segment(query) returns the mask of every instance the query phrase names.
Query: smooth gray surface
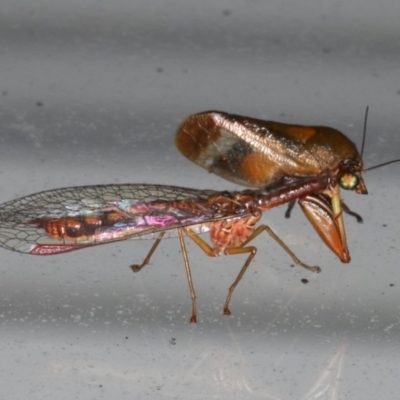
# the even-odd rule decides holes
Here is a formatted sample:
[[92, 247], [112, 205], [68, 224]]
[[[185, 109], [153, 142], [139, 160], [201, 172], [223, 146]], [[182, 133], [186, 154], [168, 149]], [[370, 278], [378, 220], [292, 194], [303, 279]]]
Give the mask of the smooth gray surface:
[[[289, 221], [283, 217], [284, 207], [267, 213], [264, 218], [305, 263], [322, 265], [320, 276], [290, 266], [292, 260], [267, 237], [256, 239], [259, 252], [233, 298], [231, 318], [221, 315], [227, 289], [243, 263], [241, 256], [209, 259], [189, 242], [188, 249], [198, 296], [199, 318], [198, 326], [189, 325], [190, 301], [178, 240], [165, 240], [148, 268], [134, 275], [127, 266], [143, 259], [151, 241], [128, 241], [52, 257], [26, 256], [0, 249], [0, 369], [2, 398], [117, 399], [163, 398], [168, 399], [398, 399], [400, 362], [399, 343], [399, 164], [365, 173], [369, 196], [344, 195], [347, 204], [365, 217], [363, 226], [345, 217], [352, 262], [345, 266], [324, 246], [297, 207]], [[365, 106], [371, 106], [364, 160], [367, 167], [400, 156], [399, 116], [400, 106], [400, 47], [398, 18], [400, 5], [397, 1], [267, 1], [135, 1], [0, 1], [0, 162], [1, 201], [51, 188], [88, 184], [137, 182], [170, 184], [200, 188], [231, 189], [235, 186], [198, 168], [178, 154], [173, 145], [173, 133], [181, 120], [192, 113], [213, 109], [286, 122], [334, 126], [360, 144]], [[302, 277], [311, 281], [303, 286]]]

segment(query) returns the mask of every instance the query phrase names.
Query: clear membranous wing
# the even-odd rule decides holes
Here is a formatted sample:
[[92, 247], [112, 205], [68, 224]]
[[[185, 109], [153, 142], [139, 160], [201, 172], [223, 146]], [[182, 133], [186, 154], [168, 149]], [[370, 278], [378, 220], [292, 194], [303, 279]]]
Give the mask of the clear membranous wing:
[[[207, 232], [207, 224], [218, 219], [235, 217], [216, 208], [209, 200], [220, 193], [212, 190], [199, 190], [172, 186], [140, 184], [118, 184], [74, 187], [45, 191], [8, 202], [0, 205], [0, 246], [19, 252], [43, 255], [61, 253], [87, 247], [190, 225], [194, 225]], [[243, 208], [242, 213], [248, 212]]]

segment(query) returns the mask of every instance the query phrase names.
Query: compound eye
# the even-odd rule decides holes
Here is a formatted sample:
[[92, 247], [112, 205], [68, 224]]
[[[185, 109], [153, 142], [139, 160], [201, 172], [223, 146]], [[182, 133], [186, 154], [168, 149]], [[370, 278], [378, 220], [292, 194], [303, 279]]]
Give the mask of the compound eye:
[[346, 190], [353, 190], [358, 186], [359, 182], [359, 178], [356, 174], [350, 173], [344, 173], [339, 179], [339, 186]]

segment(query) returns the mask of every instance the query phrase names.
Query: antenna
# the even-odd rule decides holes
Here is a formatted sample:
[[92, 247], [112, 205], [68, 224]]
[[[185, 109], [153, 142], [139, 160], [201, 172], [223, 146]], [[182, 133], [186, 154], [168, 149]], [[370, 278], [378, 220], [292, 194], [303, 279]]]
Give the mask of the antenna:
[[[368, 115], [369, 110], [369, 106], [366, 107], [366, 108], [364, 120], [363, 137], [360, 155], [361, 155], [361, 159], [362, 158], [364, 150], [366, 138], [366, 130]], [[363, 170], [362, 172], [370, 171], [390, 164], [400, 162], [400, 159], [397, 159], [389, 161], [364, 169]]]
[[366, 131], [368, 115], [369, 110], [369, 106], [366, 107], [366, 108], [364, 120], [363, 137], [361, 149], [361, 158], [362, 158], [364, 150], [366, 138]]
[[379, 168], [380, 167], [388, 165], [394, 163], [400, 162], [400, 159], [397, 159], [389, 161], [370, 167], [365, 169], [362, 171], [364, 172]]

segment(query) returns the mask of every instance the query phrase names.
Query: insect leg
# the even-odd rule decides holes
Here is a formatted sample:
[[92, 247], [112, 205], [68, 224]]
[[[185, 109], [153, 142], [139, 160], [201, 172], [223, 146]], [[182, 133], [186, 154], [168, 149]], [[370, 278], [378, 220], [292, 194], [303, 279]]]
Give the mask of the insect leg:
[[[236, 279], [229, 289], [227, 298], [224, 305], [223, 311], [225, 315], [231, 315], [231, 312], [229, 308], [230, 299], [231, 299], [233, 292], [246, 271], [251, 261], [257, 252], [257, 248], [253, 246], [245, 247], [239, 247], [227, 249], [225, 251], [225, 255], [233, 255], [246, 253], [250, 253], [245, 262], [238, 275]], [[204, 251], [207, 255], [215, 257], [218, 255], [210, 245], [188, 228], [182, 228], [189, 237]]]
[[193, 284], [190, 267], [187, 254], [186, 247], [184, 242], [182, 230], [186, 233], [187, 230], [184, 228], [178, 228], [178, 234], [185, 266], [186, 273], [190, 291], [192, 302], [192, 315], [190, 319], [190, 323], [196, 323], [197, 321], [197, 313], [196, 300], [196, 296]]
[[[341, 206], [344, 212], [349, 215], [353, 216], [356, 219], [358, 223], [363, 223], [363, 219], [359, 214], [354, 212], [342, 201], [341, 204]], [[285, 218], [290, 218], [292, 210], [293, 210], [296, 201], [295, 200], [290, 202], [289, 201], [287, 209], [285, 213]]]
[[353, 216], [357, 221], [359, 223], [363, 223], [363, 218], [357, 213], [356, 213], [349, 209], [349, 208], [342, 200], [341, 202], [341, 206], [344, 212], [349, 215]]
[[[233, 292], [235, 288], [244, 274], [250, 262], [255, 255], [257, 250], [255, 247], [251, 246], [251, 247], [242, 248], [242, 247], [227, 249], [224, 254], [230, 255], [246, 253], [250, 252], [251, 253], [248, 257], [238, 276], [235, 281], [231, 286], [229, 290], [227, 298], [223, 309], [225, 315], [231, 315], [231, 311], [229, 309], [229, 303]], [[210, 245], [197, 235], [191, 230], [187, 228], [182, 228], [183, 231], [204, 251], [208, 256], [215, 257], [218, 255]]]
[[224, 315], [230, 315], [231, 313], [229, 307], [229, 305], [233, 292], [244, 275], [251, 261], [254, 257], [257, 251], [257, 248], [253, 246], [243, 247], [264, 231], [265, 231], [290, 255], [295, 263], [313, 272], [320, 272], [320, 268], [317, 266], [310, 267], [299, 260], [296, 256], [289, 248], [272, 230], [272, 229], [265, 225], [262, 225], [257, 228], [241, 246], [236, 248], [228, 249], [224, 253], [228, 255], [233, 255], [246, 253], [250, 253], [248, 257], [234, 282], [230, 287], [228, 293], [224, 306]]
[[219, 256], [217, 255], [212, 247], [200, 237], [190, 229], [183, 227], [185, 228], [181, 228], [204, 252], [209, 256], [214, 257]]
[[225, 254], [229, 255], [233, 255], [246, 253], [250, 253], [246, 260], [237, 277], [231, 286], [230, 286], [223, 310], [225, 315], [231, 315], [231, 312], [229, 308], [229, 304], [234, 290], [244, 275], [251, 261], [256, 254], [257, 248], [253, 246], [247, 247], [238, 247], [225, 250]]
[[296, 201], [297, 200], [293, 200], [289, 202], [288, 205], [287, 209], [285, 213], [285, 218], [290, 218], [292, 209], [294, 208]]
[[130, 266], [133, 272], [138, 272], [145, 266], [150, 262], [151, 257], [155, 251], [165, 234], [165, 231], [164, 231], [160, 233], [160, 234], [153, 244], [149, 252], [144, 260], [140, 265], [138, 264], [134, 264]]
[[254, 231], [244, 243], [240, 246], [243, 247], [255, 238], [261, 233], [265, 231], [285, 250], [291, 257], [295, 263], [310, 271], [318, 273], [322, 270], [317, 266], [309, 266], [301, 261], [290, 249], [272, 230], [269, 226], [265, 225], [260, 225], [262, 226], [257, 227]]
[[311, 267], [304, 263], [299, 259], [297, 257], [290, 249], [272, 230], [268, 225], [262, 225], [257, 228], [241, 246], [244, 246], [264, 231], [265, 231], [284, 249], [291, 257], [295, 263], [310, 271], [318, 273], [321, 271], [320, 267], [316, 266]]

